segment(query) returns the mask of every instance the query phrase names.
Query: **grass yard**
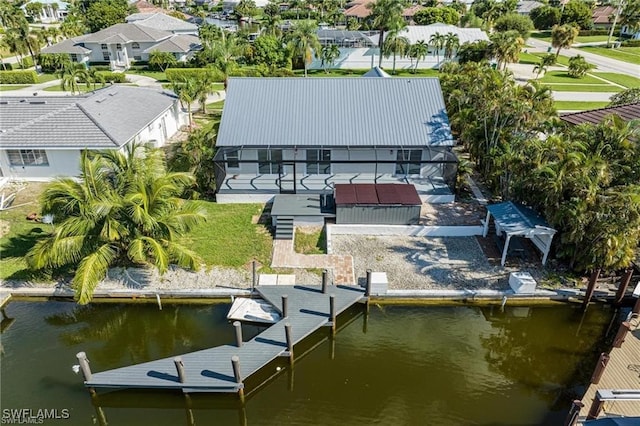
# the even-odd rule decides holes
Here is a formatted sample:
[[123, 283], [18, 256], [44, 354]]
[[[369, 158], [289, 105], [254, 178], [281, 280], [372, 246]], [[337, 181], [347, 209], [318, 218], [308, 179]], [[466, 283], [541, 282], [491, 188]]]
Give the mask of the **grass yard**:
[[[561, 65], [568, 66], [570, 57], [563, 55], [559, 55], [556, 60], [556, 65]], [[535, 57], [541, 58], [549, 54], [550, 53], [536, 52], [531, 55], [537, 56]], [[534, 62], [536, 64], [540, 63], [539, 59]], [[554, 49], [551, 53], [555, 54], [555, 50]]]
[[539, 63], [540, 61], [540, 56], [526, 52], [521, 52], [519, 56], [519, 63], [522, 64], [526, 64], [535, 65]]
[[607, 106], [610, 102], [592, 102], [570, 101], [555, 101], [554, 104], [556, 109], [560, 111], [568, 110], [581, 111], [602, 108]]
[[23, 89], [31, 86], [29, 85], [0, 85], [0, 92], [5, 91], [9, 91]]
[[264, 206], [260, 204], [219, 204], [212, 202], [202, 202], [207, 215], [207, 222], [197, 227], [188, 235], [183, 238], [181, 242], [199, 254], [207, 266], [240, 267], [247, 265], [254, 259], [264, 265], [269, 265], [271, 260], [272, 237], [264, 225], [257, 224], [257, 219], [260, 215]]
[[[28, 269], [24, 257], [39, 238], [45, 236], [50, 230], [50, 225], [26, 220], [27, 215], [31, 213], [39, 213], [38, 198], [45, 184], [30, 183], [27, 187], [19, 192], [9, 210], [0, 211], [0, 279], [18, 279], [39, 280]], [[10, 193], [5, 188], [5, 193]]]
[[[358, 77], [370, 70], [368, 69], [330, 69], [328, 73], [323, 70], [308, 70], [308, 75], [315, 77]], [[415, 75], [411, 69], [396, 69], [396, 74], [392, 74], [392, 70], [384, 68], [384, 71], [393, 76], [400, 77], [436, 77], [439, 75], [439, 71], [435, 69], [416, 69]], [[304, 70], [295, 70], [294, 74], [298, 76], [304, 76]]]
[[326, 254], [326, 235], [323, 228], [314, 228], [308, 229], [300, 228], [296, 228], [294, 242], [296, 252], [304, 254]]
[[568, 72], [564, 71], [551, 71], [546, 73], [544, 77], [538, 80], [543, 83], [577, 84], [603, 84], [602, 80], [600, 80], [594, 77], [587, 75], [581, 78], [574, 78], [568, 75]]
[[616, 93], [625, 90], [620, 87], [606, 84], [598, 85], [585, 85], [577, 84], [573, 85], [567, 84], [547, 84], [545, 85], [554, 91], [575, 92], [607, 92]]
[[44, 83], [55, 80], [59, 78], [56, 74], [48, 73], [45, 73], [38, 75], [38, 83]]
[[609, 48], [603, 47], [583, 47], [579, 49], [592, 53], [597, 54], [629, 63], [633, 64], [640, 65], [640, 47], [623, 47], [616, 49]]
[[629, 88], [636, 88], [640, 87], [640, 78], [634, 77], [626, 74], [610, 73], [596, 72], [598, 73], [591, 73], [599, 77], [626, 87]]
[[[606, 42], [608, 39], [608, 35], [593, 35], [591, 36], [578, 36], [576, 39], [576, 43]], [[533, 32], [530, 37], [550, 43], [551, 43], [551, 31], [541, 31], [537, 32]], [[618, 39], [616, 37], [612, 37], [612, 42], [614, 42]]]

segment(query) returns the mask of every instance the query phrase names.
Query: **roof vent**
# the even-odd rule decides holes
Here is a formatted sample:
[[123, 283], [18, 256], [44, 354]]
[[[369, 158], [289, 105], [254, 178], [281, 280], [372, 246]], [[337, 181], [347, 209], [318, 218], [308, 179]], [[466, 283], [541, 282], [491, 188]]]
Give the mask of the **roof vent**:
[[113, 91], [115, 92], [109, 93], [109, 96], [114, 96], [119, 92]]
[[106, 97], [101, 98], [96, 100], [97, 103], [101, 103], [107, 100]]

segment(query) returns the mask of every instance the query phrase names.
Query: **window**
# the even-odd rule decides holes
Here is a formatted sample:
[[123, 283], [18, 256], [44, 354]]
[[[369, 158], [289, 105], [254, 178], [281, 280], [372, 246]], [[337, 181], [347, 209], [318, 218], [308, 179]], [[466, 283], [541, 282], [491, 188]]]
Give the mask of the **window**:
[[409, 175], [420, 174], [421, 163], [422, 154], [422, 150], [403, 150], [399, 149], [397, 152], [396, 168], [395, 175]]
[[74, 62], [78, 62], [78, 55], [76, 54], [71, 54], [71, 60]]
[[103, 52], [103, 60], [106, 61], [110, 61], [110, 56], [109, 52]]
[[259, 174], [279, 174], [279, 167], [282, 161], [282, 150], [258, 150], [258, 170]]
[[122, 50], [122, 45], [119, 43], [116, 44], [116, 49], [118, 50]]
[[137, 61], [141, 61], [142, 59], [142, 57], [138, 55], [139, 56], [134, 56], [134, 60]]
[[135, 42], [133, 42], [131, 46], [133, 50], [134, 49], [140, 49], [140, 47], [139, 43]]
[[108, 48], [107, 44], [101, 44], [101, 49], [104, 50], [108, 50]]
[[310, 149], [312, 150], [307, 149], [306, 152], [307, 168], [306, 166], [307, 174], [331, 174], [331, 150]]
[[239, 151], [237, 150], [230, 150], [232, 151], [227, 151], [225, 154], [225, 158], [227, 162], [227, 168], [239, 168]]
[[44, 150], [7, 150], [8, 159], [11, 166], [49, 166], [48, 159]]

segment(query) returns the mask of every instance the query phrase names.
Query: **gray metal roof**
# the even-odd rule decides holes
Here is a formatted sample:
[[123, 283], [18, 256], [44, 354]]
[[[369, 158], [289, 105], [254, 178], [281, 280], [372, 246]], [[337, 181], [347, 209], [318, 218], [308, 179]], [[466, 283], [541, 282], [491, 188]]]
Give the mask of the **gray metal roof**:
[[0, 96], [0, 145], [4, 148], [67, 148], [71, 147], [84, 148], [110, 148], [122, 146], [177, 102], [175, 95], [154, 89], [126, 86], [110, 86], [87, 95], [59, 97], [22, 97]]
[[521, 204], [517, 204], [510, 201], [497, 204], [488, 205], [487, 209], [494, 218], [495, 222], [506, 232], [515, 235], [523, 235], [536, 232], [537, 229], [543, 232], [552, 230], [542, 216], [533, 210]]
[[184, 53], [201, 49], [200, 39], [196, 36], [184, 34], [178, 34], [180, 35], [175, 35], [152, 46], [144, 51], [144, 53], [148, 53], [155, 51], [174, 53], [177, 52]]
[[230, 78], [217, 142], [218, 146], [387, 146], [391, 147], [414, 146], [450, 146], [454, 144], [438, 78]]
[[375, 66], [375, 67], [371, 69], [361, 76], [364, 77], [373, 77], [386, 78], [390, 78], [391, 76], [378, 66]]
[[56, 44], [41, 49], [41, 53], [52, 54], [64, 53], [75, 54], [86, 54], [91, 53], [91, 50], [86, 48], [79, 44], [84, 40], [84, 36], [64, 40]]
[[160, 30], [144, 26], [137, 23], [124, 23], [116, 24], [92, 34], [87, 35], [83, 42], [104, 43], [115, 36], [124, 42], [144, 42], [159, 41], [169, 37], [172, 33], [168, 31]]

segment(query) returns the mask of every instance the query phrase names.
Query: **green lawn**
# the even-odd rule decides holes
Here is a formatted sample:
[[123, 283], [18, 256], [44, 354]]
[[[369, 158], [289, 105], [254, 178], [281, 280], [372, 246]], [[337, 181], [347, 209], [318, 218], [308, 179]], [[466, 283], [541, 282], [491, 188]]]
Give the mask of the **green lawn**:
[[543, 78], [539, 79], [540, 82], [545, 83], [579, 84], [603, 84], [602, 80], [600, 80], [594, 77], [587, 75], [581, 78], [576, 78], [570, 77], [566, 71], [552, 71], [545, 74]]
[[297, 228], [295, 234], [294, 242], [295, 246], [295, 250], [297, 253], [308, 254], [326, 254], [326, 236], [322, 228], [308, 232], [301, 230], [301, 228]]
[[606, 107], [610, 102], [591, 102], [569, 101], [556, 101], [554, 102], [556, 110], [574, 110], [578, 111], [596, 109]]
[[[568, 66], [570, 57], [563, 55], [559, 55], [556, 60], [556, 65], [561, 65]], [[537, 56], [535, 57], [541, 58], [545, 56], [550, 53], [540, 52], [536, 52], [531, 55]], [[554, 49], [551, 53], [555, 54], [555, 50]], [[539, 60], [533, 63], [539, 63]]]
[[597, 54], [629, 63], [634, 64], [640, 65], [640, 47], [622, 47], [617, 49], [613, 49], [604, 47], [583, 47], [579, 49], [589, 52]]
[[[581, 43], [600, 42], [609, 40], [607, 35], [595, 35], [593, 36], [578, 36], [576, 39], [576, 43]], [[551, 43], [551, 31], [541, 31], [537, 32], [533, 32], [530, 37], [550, 43]], [[612, 39], [612, 43], [618, 39], [614, 36]]]
[[220, 101], [207, 104], [206, 103], [206, 108], [208, 112], [213, 111], [222, 111], [222, 110], [224, 106], [224, 100], [222, 100]]
[[183, 238], [181, 242], [199, 254], [208, 266], [239, 267], [246, 266], [254, 259], [264, 265], [269, 265], [271, 260], [272, 238], [264, 225], [255, 224], [253, 219], [261, 214], [263, 208], [263, 204], [217, 204], [213, 202], [202, 202], [207, 214], [207, 222], [197, 227], [187, 236]]
[[0, 91], [9, 91], [23, 89], [31, 86], [29, 85], [0, 85]]
[[540, 61], [540, 56], [526, 52], [521, 52], [519, 56], [519, 63], [522, 64], [528, 64], [535, 65], [539, 63]]
[[621, 87], [606, 84], [598, 85], [583, 85], [577, 84], [573, 85], [565, 84], [548, 84], [546, 85], [554, 91], [577, 92], [619, 92], [625, 89], [619, 88]]
[[56, 74], [47, 73], [43, 73], [43, 74], [38, 75], [38, 83], [43, 83], [55, 80], [59, 78]]
[[612, 82], [619, 84], [628, 88], [635, 88], [640, 87], [640, 79], [629, 75], [624, 74], [612, 73], [607, 73], [600, 72], [596, 73], [591, 73], [597, 76], [605, 79]]
[[37, 222], [25, 220], [28, 214], [39, 211], [39, 206], [37, 198], [45, 184], [39, 184], [31, 183], [28, 188], [18, 192], [11, 209], [0, 211], [0, 279], [37, 279], [27, 268], [24, 256], [40, 237], [45, 236], [50, 230], [50, 226]]
[[[368, 69], [330, 69], [328, 73], [323, 70], [308, 70], [308, 75], [316, 77], [358, 77], [370, 70]], [[413, 70], [405, 69], [396, 69], [396, 74], [392, 74], [392, 70], [389, 68], [385, 68], [384, 71], [393, 76], [404, 77], [436, 77], [439, 75], [439, 71], [435, 69], [418, 69], [414, 75]], [[293, 73], [299, 76], [303, 76], [305, 71], [296, 69]]]

